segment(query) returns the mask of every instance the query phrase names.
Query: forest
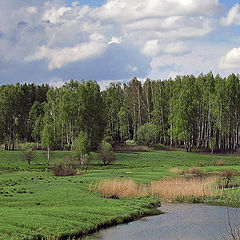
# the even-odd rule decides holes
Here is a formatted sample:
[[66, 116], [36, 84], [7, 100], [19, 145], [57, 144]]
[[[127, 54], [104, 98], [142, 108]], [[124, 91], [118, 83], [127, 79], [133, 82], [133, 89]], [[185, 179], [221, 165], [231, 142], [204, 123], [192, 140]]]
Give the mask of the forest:
[[136, 78], [132, 78], [128, 83], [111, 83], [105, 90], [101, 91], [100, 87], [96, 81], [71, 81], [58, 88], [54, 88], [48, 85], [22, 84], [0, 86], [0, 142], [5, 145], [5, 150], [15, 150], [20, 143], [29, 142], [35, 142], [39, 147], [46, 146], [52, 149], [69, 150], [81, 131], [88, 135], [88, 144], [93, 150], [104, 139], [114, 144], [122, 144], [127, 140], [135, 139], [138, 143], [153, 146], [161, 146], [184, 147], [188, 152], [194, 148], [209, 151], [213, 153], [224, 152], [233, 152], [239, 148], [240, 134], [240, 81], [239, 76], [232, 74], [227, 77], [215, 76], [211, 72], [196, 77], [192, 75], [178, 76], [174, 79], [162, 80], [152, 80], [148, 79], [143, 83]]

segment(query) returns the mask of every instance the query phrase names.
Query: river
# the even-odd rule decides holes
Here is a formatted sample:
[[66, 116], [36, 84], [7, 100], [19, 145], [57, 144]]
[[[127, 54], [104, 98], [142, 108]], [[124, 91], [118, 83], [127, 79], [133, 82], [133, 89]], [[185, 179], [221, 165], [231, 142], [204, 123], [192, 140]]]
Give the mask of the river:
[[[172, 204], [164, 203], [160, 209], [166, 213], [160, 215], [143, 218], [143, 219], [125, 224], [120, 225], [105, 229], [81, 239], [85, 240], [223, 240], [224, 236], [229, 237], [227, 233], [228, 222], [227, 215], [227, 208], [220, 206], [213, 206], [201, 204]], [[239, 208], [236, 216], [236, 209], [229, 208], [230, 219], [235, 221], [236, 225], [240, 227], [240, 210]]]

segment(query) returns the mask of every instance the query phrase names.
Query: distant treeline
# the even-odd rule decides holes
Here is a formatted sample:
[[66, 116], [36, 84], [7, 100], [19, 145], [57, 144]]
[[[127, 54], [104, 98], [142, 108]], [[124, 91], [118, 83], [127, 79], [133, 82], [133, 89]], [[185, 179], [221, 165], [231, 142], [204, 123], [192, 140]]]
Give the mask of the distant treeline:
[[94, 81], [80, 82], [72, 80], [59, 88], [53, 88], [47, 85], [22, 84], [0, 86], [0, 139], [7, 149], [14, 149], [17, 142], [32, 142], [41, 143], [44, 137], [50, 147], [56, 149], [69, 149], [81, 130], [88, 134], [89, 146], [96, 147], [103, 138], [107, 139], [113, 143], [119, 143], [136, 138], [140, 128], [145, 129], [147, 137], [149, 127], [142, 128], [146, 126], [154, 127], [154, 138], [149, 138], [155, 144], [160, 144], [172, 146], [184, 146], [189, 152], [193, 148], [205, 149], [215, 152], [230, 152], [238, 149], [240, 137], [240, 81], [239, 76], [232, 74], [225, 79], [218, 75], [214, 77], [211, 72], [206, 75], [194, 76], [178, 76], [174, 79], [153, 81], [147, 78], [143, 85], [136, 77], [126, 84], [116, 83], [111, 83], [107, 89], [101, 92], [98, 84]]

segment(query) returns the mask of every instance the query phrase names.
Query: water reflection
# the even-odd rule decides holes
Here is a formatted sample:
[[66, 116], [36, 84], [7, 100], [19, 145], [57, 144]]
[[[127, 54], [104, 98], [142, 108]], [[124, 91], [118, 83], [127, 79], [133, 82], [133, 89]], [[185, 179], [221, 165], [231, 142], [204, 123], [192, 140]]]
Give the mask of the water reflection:
[[[178, 240], [224, 240], [223, 236], [227, 236], [227, 207], [211, 206], [200, 204], [164, 204], [161, 208], [166, 214], [146, 218], [126, 224], [120, 225], [107, 229], [102, 230], [99, 232], [87, 237], [83, 238], [85, 240]], [[232, 219], [235, 218], [235, 209], [229, 208], [230, 215]]]

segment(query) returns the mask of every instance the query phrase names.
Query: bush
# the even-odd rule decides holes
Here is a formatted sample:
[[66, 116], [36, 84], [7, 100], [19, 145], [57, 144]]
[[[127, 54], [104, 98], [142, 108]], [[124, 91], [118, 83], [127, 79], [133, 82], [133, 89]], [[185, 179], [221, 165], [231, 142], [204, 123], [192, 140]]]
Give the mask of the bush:
[[102, 143], [100, 145], [99, 154], [99, 158], [101, 162], [105, 165], [107, 165], [114, 161], [115, 159], [116, 161], [116, 158], [112, 148], [111, 144], [107, 143], [106, 141], [102, 141]]
[[153, 146], [156, 141], [157, 131], [158, 133], [157, 128], [154, 124], [150, 123], [146, 123], [138, 128], [136, 135], [136, 137], [138, 144], [146, 144], [148, 147]]
[[197, 167], [191, 166], [189, 169], [188, 174], [201, 175], [202, 173], [201, 169], [200, 169]]
[[185, 173], [183, 169], [176, 167], [171, 169], [170, 168], [170, 173], [172, 173], [180, 175], [184, 175]]
[[136, 141], [134, 140], [126, 140], [125, 142], [127, 146], [133, 146], [137, 145]]
[[212, 164], [215, 166], [223, 166], [225, 164], [224, 160], [217, 160], [219, 161], [214, 160]]
[[222, 171], [221, 174], [223, 179], [225, 183], [225, 186], [223, 187], [228, 188], [231, 182], [236, 174], [236, 171], [231, 169], [226, 169]]
[[55, 175], [56, 176], [73, 176], [77, 174], [77, 170], [79, 166], [79, 162], [74, 160], [72, 157], [67, 157], [64, 159], [60, 160], [55, 163], [54, 164], [52, 168], [51, 168]]
[[22, 158], [27, 161], [30, 166], [31, 163], [34, 159], [34, 154], [33, 150], [35, 145], [34, 143], [24, 143], [26, 144], [22, 144], [21, 147], [22, 154]]

